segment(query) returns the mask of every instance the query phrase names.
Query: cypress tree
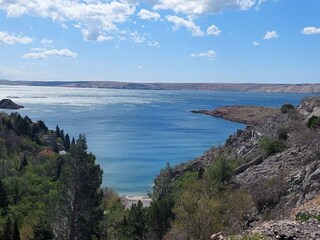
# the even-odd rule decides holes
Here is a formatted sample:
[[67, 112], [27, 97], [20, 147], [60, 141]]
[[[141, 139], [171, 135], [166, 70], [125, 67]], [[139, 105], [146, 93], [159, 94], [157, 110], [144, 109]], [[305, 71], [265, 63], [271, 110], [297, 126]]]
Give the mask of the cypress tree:
[[66, 151], [69, 151], [71, 143], [70, 144], [70, 139], [69, 134], [66, 134], [64, 140], [64, 147]]
[[59, 138], [61, 133], [59, 126], [57, 125], [56, 127], [55, 134], [57, 138]]

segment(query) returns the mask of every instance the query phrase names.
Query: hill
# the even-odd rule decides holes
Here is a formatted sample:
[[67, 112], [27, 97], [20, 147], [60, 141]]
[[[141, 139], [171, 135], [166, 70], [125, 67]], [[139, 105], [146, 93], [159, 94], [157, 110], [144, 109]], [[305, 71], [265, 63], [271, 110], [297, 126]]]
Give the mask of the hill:
[[89, 88], [97, 88], [120, 89], [129, 89], [152, 90], [184, 90], [207, 91], [226, 91], [249, 92], [283, 93], [320, 93], [320, 84], [266, 84], [244, 83], [135, 83], [127, 82], [105, 81], [16, 81], [0, 80], [0, 85], [11, 85], [34, 86], [66, 87]]
[[[198, 239], [207, 239], [214, 233], [221, 231], [214, 239], [227, 239], [231, 236], [237, 235], [236, 239], [252, 239], [244, 237], [250, 235], [256, 239], [319, 239], [320, 209], [320, 111], [320, 96], [319, 97], [305, 98], [297, 108], [289, 104], [284, 105], [275, 112], [271, 112], [270, 116], [264, 115], [260, 116], [255, 112], [267, 112], [268, 109], [248, 108], [241, 106], [225, 107], [211, 111], [198, 111], [202, 113], [217, 116], [232, 120], [239, 120], [250, 124], [243, 130], [239, 130], [234, 135], [230, 136], [223, 146], [211, 148], [202, 156], [188, 163], [173, 168], [170, 175], [172, 191], [174, 196], [186, 194], [189, 198], [188, 202], [193, 202], [194, 212], [187, 213], [190, 209], [186, 202], [182, 202], [181, 197], [176, 198], [176, 205], [174, 210], [178, 215], [174, 225], [176, 229], [172, 236], [187, 234]], [[190, 221], [197, 218], [197, 212], [201, 212], [204, 218], [195, 220], [192, 225], [200, 227], [206, 220], [207, 227], [197, 233], [193, 231], [191, 225], [186, 229], [181, 221]], [[207, 218], [213, 214], [218, 214], [220, 220]], [[158, 182], [165, 177], [160, 174]], [[214, 207], [208, 207], [213, 203], [218, 204]], [[242, 112], [239, 118], [239, 110]], [[207, 236], [201, 238], [201, 234]]]

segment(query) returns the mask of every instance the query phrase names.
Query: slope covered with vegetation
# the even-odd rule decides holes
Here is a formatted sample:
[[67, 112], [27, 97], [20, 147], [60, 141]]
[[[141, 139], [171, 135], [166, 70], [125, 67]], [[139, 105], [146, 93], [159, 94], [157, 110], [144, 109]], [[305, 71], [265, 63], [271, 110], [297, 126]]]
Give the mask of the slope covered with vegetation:
[[150, 207], [143, 207], [141, 201], [126, 209], [121, 197], [111, 189], [100, 189], [102, 173], [92, 154], [87, 152], [86, 139], [82, 134], [77, 140], [72, 139], [57, 126], [55, 130], [49, 130], [42, 121], [33, 122], [27, 117], [22, 117], [17, 114], [0, 114], [0, 160], [1, 165], [0, 198], [0, 232], [1, 239], [70, 239], [113, 239], [126, 240], [153, 239], [158, 240], [217, 239], [317, 239], [320, 211], [320, 128], [319, 121], [320, 97], [306, 98], [298, 108], [287, 103], [269, 118], [251, 125], [229, 137], [223, 146], [211, 148], [204, 155], [193, 161], [172, 168], [168, 163], [156, 178]]

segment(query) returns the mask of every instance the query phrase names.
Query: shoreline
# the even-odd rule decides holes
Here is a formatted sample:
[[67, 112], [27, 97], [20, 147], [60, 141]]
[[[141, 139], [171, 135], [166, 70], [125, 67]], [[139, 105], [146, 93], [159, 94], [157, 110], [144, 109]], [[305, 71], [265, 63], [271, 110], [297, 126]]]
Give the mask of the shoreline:
[[125, 208], [130, 208], [133, 204], [137, 204], [140, 200], [141, 201], [144, 207], [149, 207], [152, 201], [152, 200], [149, 196], [145, 195], [123, 195], [125, 196], [121, 196], [121, 198], [125, 206]]

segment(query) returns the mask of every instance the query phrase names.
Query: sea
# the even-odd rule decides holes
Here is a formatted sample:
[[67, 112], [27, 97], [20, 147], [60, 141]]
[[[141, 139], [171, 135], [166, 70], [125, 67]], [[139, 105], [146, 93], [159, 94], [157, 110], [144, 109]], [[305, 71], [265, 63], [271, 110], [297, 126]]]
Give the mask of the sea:
[[[15, 102], [24, 106], [24, 109], [17, 110], [22, 116], [27, 115], [34, 121], [43, 120], [50, 129], [54, 129], [57, 125], [72, 137], [76, 137], [80, 134], [86, 134], [88, 150], [95, 154], [97, 162], [103, 170], [103, 181], [102, 186], [112, 188], [122, 195], [132, 196], [144, 195], [152, 191], [153, 181], [162, 168], [168, 163], [173, 166], [180, 163], [192, 160], [204, 153], [209, 147], [222, 145], [228, 137], [238, 129], [243, 129], [245, 125], [205, 115], [191, 113], [190, 110], [211, 109], [228, 105], [253, 105], [273, 107], [279, 107], [286, 103], [298, 105], [302, 99], [311, 94], [263, 93], [227, 92], [211, 91], [179, 91], [131, 90], [80, 88], [17, 86], [0, 86], [0, 99], [10, 98]], [[15, 112], [6, 109], [6, 113]]]

